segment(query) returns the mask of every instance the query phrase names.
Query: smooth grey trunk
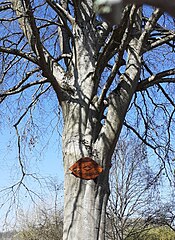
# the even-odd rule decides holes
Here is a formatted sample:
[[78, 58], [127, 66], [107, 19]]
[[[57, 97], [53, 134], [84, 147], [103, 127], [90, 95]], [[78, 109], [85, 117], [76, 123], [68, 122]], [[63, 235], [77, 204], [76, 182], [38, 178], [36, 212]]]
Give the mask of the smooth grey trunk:
[[108, 183], [103, 181], [97, 183], [93, 180], [84, 180], [77, 178], [67, 171], [65, 174], [65, 180], [64, 199], [65, 197], [64, 206], [64, 228], [63, 239], [65, 240], [74, 239], [78, 240], [85, 239], [90, 240], [94, 239], [98, 239], [105, 240], [105, 214], [106, 206], [109, 194], [109, 190]]
[[[65, 173], [64, 178], [64, 228], [63, 239], [66, 240], [74, 239], [75, 240], [79, 240], [84, 238], [88, 240], [96, 239], [97, 240], [99, 239], [104, 240], [105, 236], [105, 214], [107, 202], [109, 194], [108, 171], [104, 171], [98, 179], [94, 180], [84, 180], [76, 177], [70, 172], [69, 167], [83, 156], [89, 156], [90, 152], [87, 146], [83, 140], [88, 139], [82, 134], [80, 130], [81, 122], [76, 119], [73, 122], [74, 116], [81, 118], [80, 113], [81, 107], [79, 107], [79, 104], [72, 104], [73, 106], [69, 108], [71, 119], [67, 118], [65, 119], [65, 123], [63, 137], [63, 149], [64, 169]], [[98, 154], [98, 159], [102, 157]], [[96, 162], [95, 156], [92, 156]]]

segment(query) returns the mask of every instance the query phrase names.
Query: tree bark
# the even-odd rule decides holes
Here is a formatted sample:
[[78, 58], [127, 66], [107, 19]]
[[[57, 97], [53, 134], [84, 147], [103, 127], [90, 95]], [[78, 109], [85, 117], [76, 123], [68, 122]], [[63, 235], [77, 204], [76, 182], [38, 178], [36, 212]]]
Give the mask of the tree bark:
[[[105, 239], [105, 218], [106, 206], [109, 194], [109, 190], [108, 181], [104, 181], [102, 178], [97, 184], [95, 180], [84, 180], [76, 177], [72, 174], [65, 167], [65, 174], [64, 205], [64, 226], [63, 239], [65, 240], [74, 239], [79, 240], [84, 238], [88, 240], [97, 239], [101, 240]], [[69, 159], [64, 159], [64, 161], [70, 162]], [[77, 160], [74, 156], [74, 161]]]
[[[79, 159], [84, 156], [90, 156], [96, 161], [98, 161], [92, 151], [89, 140], [89, 134], [85, 135], [86, 130], [85, 125], [86, 125], [85, 121], [87, 117], [84, 116], [86, 111], [83, 106], [79, 103], [68, 102], [64, 102], [62, 106], [63, 106], [64, 123], [63, 142], [64, 177], [64, 228], [63, 239], [66, 240], [75, 239], [77, 240], [85, 238], [88, 240], [99, 239], [103, 240], [105, 236], [105, 226], [105, 211], [108, 198], [109, 194], [108, 173], [107, 171], [104, 171], [98, 179], [94, 180], [84, 180], [76, 177], [70, 172], [69, 168]], [[98, 159], [101, 157], [98, 155]]]

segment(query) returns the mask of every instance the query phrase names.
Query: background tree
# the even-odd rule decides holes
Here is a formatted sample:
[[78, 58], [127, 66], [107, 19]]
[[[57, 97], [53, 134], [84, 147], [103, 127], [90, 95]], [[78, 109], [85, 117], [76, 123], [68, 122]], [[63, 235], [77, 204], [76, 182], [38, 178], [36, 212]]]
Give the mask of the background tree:
[[[163, 177], [156, 177], [156, 173], [151, 168], [152, 164], [148, 157], [149, 155], [146, 147], [141, 141], [137, 141], [136, 138], [127, 135], [125, 138], [120, 138], [113, 156], [110, 178], [111, 191], [107, 211], [107, 239], [120, 240], [138, 239], [151, 229], [162, 226], [167, 226], [173, 229], [172, 227], [174, 218], [174, 208], [172, 199], [170, 200], [167, 193], [165, 194], [167, 199], [163, 199], [161, 193], [166, 186], [167, 182]], [[172, 191], [175, 189], [172, 186]]]
[[51, 239], [56, 240], [60, 240], [62, 239], [63, 227], [63, 212], [61, 206], [57, 206], [57, 208], [54, 207], [56, 206], [49, 206], [49, 204], [46, 206], [35, 206], [35, 208], [32, 213], [31, 209], [26, 215], [26, 213], [22, 214], [23, 213], [19, 214], [20, 219], [19, 220], [19, 225], [17, 233], [15, 234], [14, 235], [13, 239], [20, 240], [47, 240]]
[[167, 227], [175, 232], [175, 214], [174, 201], [174, 197], [169, 196], [167, 200], [168, 201], [159, 202], [156, 207], [157, 208], [151, 209], [144, 214], [147, 215], [150, 221], [150, 223], [155, 224], [159, 226], [163, 226]]
[[24, 209], [24, 210], [20, 209], [18, 215], [16, 227], [16, 234], [13, 235], [13, 239], [20, 240], [37, 240], [41, 239], [45, 240], [50, 239], [57, 240], [62, 239], [63, 229], [63, 200], [60, 194], [62, 190], [62, 184], [58, 184], [55, 179], [51, 179], [47, 186], [49, 190], [50, 195], [45, 196], [42, 200], [35, 202], [30, 206], [28, 210]]
[[[37, 104], [44, 103], [48, 109], [47, 100], [55, 96], [63, 117], [64, 124], [62, 137], [63, 143], [64, 177], [65, 182], [64, 203], [64, 230], [63, 239], [82, 239], [86, 233], [86, 240], [104, 239], [105, 234], [105, 214], [109, 193], [109, 172], [113, 153], [123, 125], [134, 132], [151, 150], [159, 160], [159, 174], [165, 169], [167, 175], [171, 181], [171, 160], [173, 150], [172, 146], [174, 126], [174, 44], [175, 34], [173, 30], [174, 21], [158, 9], [146, 8], [142, 9], [134, 5], [124, 7], [122, 20], [120, 25], [112, 27], [95, 15], [93, 8], [93, 1], [89, 0], [77, 1], [62, 0], [58, 1], [48, 0], [44, 1], [40, 0], [35, 1], [25, 0], [13, 0], [6, 2], [1, 2], [0, 8], [1, 18], [0, 56], [1, 60], [1, 114], [9, 114], [7, 110], [10, 110], [11, 119], [16, 131], [18, 142], [18, 157], [22, 173], [22, 181], [27, 176], [24, 162], [25, 156], [22, 152], [21, 144], [23, 139], [33, 144], [35, 139], [31, 138], [30, 132], [21, 129], [25, 120], [30, 119], [25, 129], [33, 132], [36, 127], [33, 115]], [[74, 177], [69, 170], [70, 166], [83, 157], [90, 157], [103, 167], [103, 171], [97, 179], [89, 181]], [[43, 127], [45, 122], [41, 121]]]
[[131, 137], [127, 139], [123, 139], [118, 142], [117, 146], [112, 163], [111, 174], [110, 173], [111, 194], [109, 200], [109, 204], [107, 212], [109, 228], [107, 235], [109, 239], [118, 239], [122, 240], [127, 239], [131, 236], [137, 231], [137, 238], [140, 233], [145, 230], [149, 223], [146, 219], [145, 211], [149, 209], [152, 202], [156, 203], [154, 195], [157, 195], [156, 187], [157, 183], [154, 178], [155, 174], [151, 169], [149, 165], [150, 164], [147, 157], [147, 152], [144, 144], [137, 141]]

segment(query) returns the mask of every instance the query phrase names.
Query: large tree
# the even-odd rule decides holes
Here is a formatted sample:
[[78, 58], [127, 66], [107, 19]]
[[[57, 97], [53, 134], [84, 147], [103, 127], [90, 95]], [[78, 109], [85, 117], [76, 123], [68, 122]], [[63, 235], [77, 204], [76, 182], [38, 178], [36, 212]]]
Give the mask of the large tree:
[[[2, 1], [0, 5], [1, 23], [0, 49], [1, 67], [1, 86], [0, 95], [2, 107], [7, 101], [11, 113], [19, 113], [20, 101], [23, 106], [23, 111], [14, 124], [18, 136], [19, 160], [23, 175], [26, 175], [22, 164], [19, 125], [27, 114], [31, 114], [30, 109], [38, 103], [40, 97], [49, 98], [55, 92], [60, 107], [61, 107], [64, 125], [62, 137], [64, 169], [64, 239], [69, 240], [86, 238], [87, 240], [104, 239], [105, 212], [109, 194], [109, 172], [113, 153], [123, 125], [134, 132], [157, 156], [160, 160], [160, 173], [164, 168], [169, 178], [167, 166], [171, 155], [171, 134], [173, 130], [174, 114], [174, 78], [175, 70], [173, 64], [175, 32], [173, 30], [173, 20], [158, 9], [148, 8], [143, 9], [134, 5], [129, 5], [124, 8], [121, 23], [116, 26], [112, 26], [96, 15], [93, 6], [93, 1], [89, 0], [76, 1], [72, 0], [39, 0], [33, 1], [25, 0]], [[83, 157], [93, 158], [104, 170], [95, 180], [85, 180], [74, 176], [69, 169], [74, 163]], [[12, 109], [16, 106], [16, 110]]]

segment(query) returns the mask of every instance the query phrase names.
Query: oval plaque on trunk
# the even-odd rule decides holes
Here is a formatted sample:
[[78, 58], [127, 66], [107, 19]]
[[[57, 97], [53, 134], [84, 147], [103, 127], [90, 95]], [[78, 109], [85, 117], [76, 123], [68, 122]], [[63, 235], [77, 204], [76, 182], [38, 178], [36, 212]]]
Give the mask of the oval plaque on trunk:
[[92, 158], [88, 157], [84, 157], [80, 159], [69, 168], [75, 176], [80, 178], [88, 180], [93, 179], [94, 179], [99, 176], [99, 175], [103, 170], [103, 168], [95, 162]]

